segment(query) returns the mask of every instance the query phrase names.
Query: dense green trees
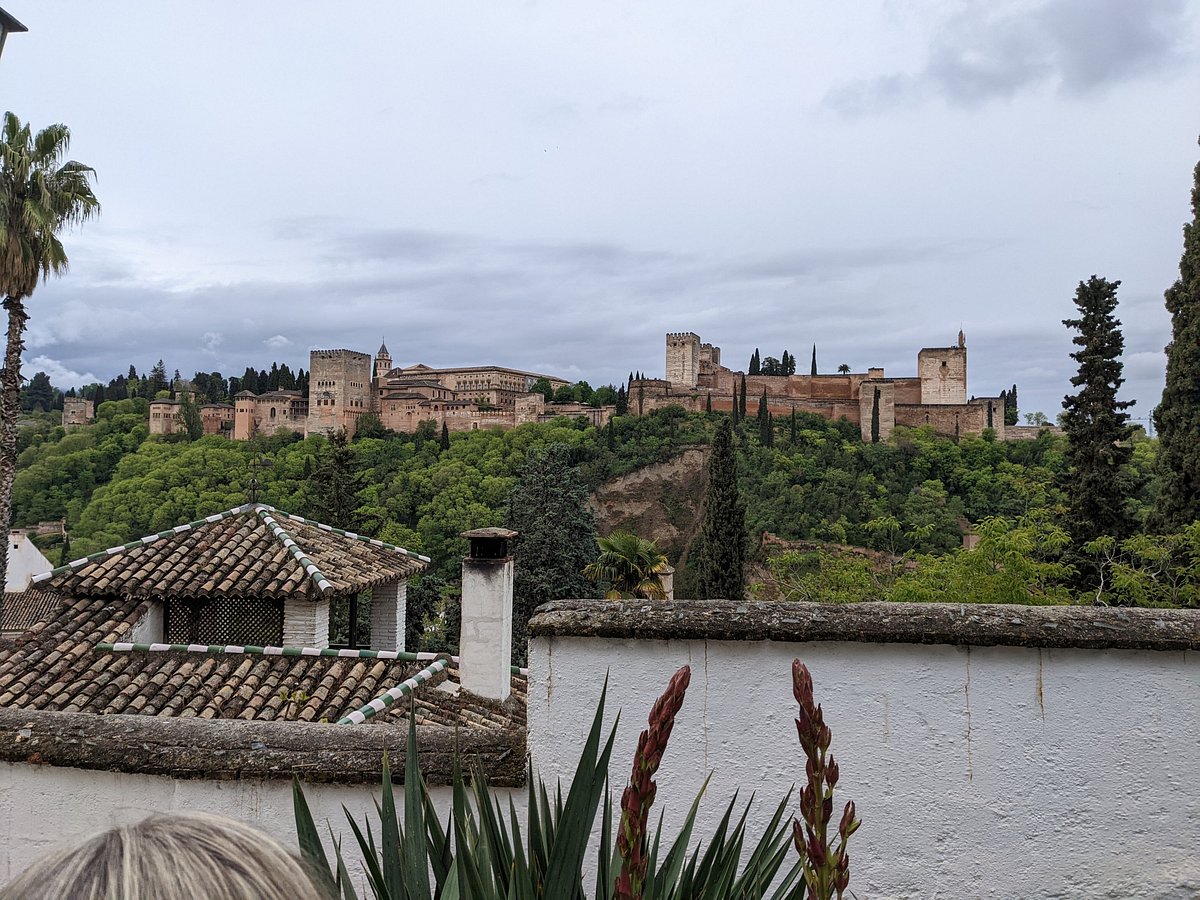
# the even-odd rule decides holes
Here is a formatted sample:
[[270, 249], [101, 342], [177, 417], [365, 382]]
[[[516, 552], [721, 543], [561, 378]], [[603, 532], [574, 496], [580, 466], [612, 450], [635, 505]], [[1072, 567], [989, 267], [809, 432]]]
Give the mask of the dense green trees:
[[1154, 520], [1157, 527], [1165, 531], [1179, 531], [1200, 519], [1200, 166], [1195, 167], [1192, 194], [1192, 221], [1184, 225], [1184, 247], [1180, 262], [1180, 278], [1166, 291], [1165, 301], [1172, 320], [1172, 339], [1167, 348], [1166, 383], [1160, 404], [1154, 412], [1154, 422], [1159, 435], [1160, 487]]
[[695, 561], [697, 576], [697, 591], [701, 599], [718, 599], [741, 600], [745, 593], [746, 534], [745, 527], [745, 508], [739, 495], [737, 458], [734, 451], [732, 427], [729, 419], [721, 418], [713, 439], [702, 522], [698, 538], [689, 554]]
[[361, 504], [358, 495], [364, 484], [363, 476], [357, 472], [354, 455], [344, 429], [334, 434], [320, 455], [317, 466], [306, 486], [305, 514], [310, 518], [341, 529], [358, 532], [361, 527], [358, 509]]
[[522, 662], [526, 659], [529, 617], [538, 605], [553, 600], [588, 596], [593, 592], [584, 569], [595, 560], [597, 544], [595, 519], [587, 503], [588, 490], [572, 458], [572, 448], [562, 443], [555, 443], [529, 456], [508, 498], [507, 525], [518, 533], [514, 567], [513, 658]]
[[48, 411], [54, 408], [61, 408], [61, 393], [56, 390], [51, 383], [48, 375], [44, 372], [37, 372], [21, 392], [20, 408], [25, 411]]
[[[1119, 321], [1115, 317], [1118, 283], [1094, 276], [1079, 284], [1074, 300], [1080, 316], [1064, 320], [1065, 326], [1078, 332], [1072, 340], [1079, 349], [1071, 354], [1080, 366], [1071, 381], [1077, 392], [1064, 397], [1062, 423], [1067, 437], [1066, 468], [1063, 474], [1063, 492], [1066, 503], [1065, 525], [1076, 550], [1103, 534], [1123, 539], [1134, 527], [1130, 509], [1132, 487], [1128, 465], [1132, 450], [1128, 443], [1133, 430], [1126, 411], [1133, 403], [1116, 398], [1123, 382], [1121, 357], [1124, 343]], [[1093, 580], [1094, 572], [1080, 572], [1085, 582]]]
[[[20, 365], [28, 316], [24, 304], [42, 278], [65, 271], [69, 259], [59, 238], [60, 232], [99, 213], [99, 204], [91, 188], [92, 168], [66, 158], [71, 135], [66, 125], [50, 125], [35, 134], [11, 112], [5, 114], [0, 146], [0, 291], [8, 318], [4, 365], [0, 372], [0, 524], [6, 531], [11, 520], [11, 500], [17, 462], [17, 427], [21, 381]], [[0, 555], [0, 573], [7, 569], [8, 542], [4, 540]]]

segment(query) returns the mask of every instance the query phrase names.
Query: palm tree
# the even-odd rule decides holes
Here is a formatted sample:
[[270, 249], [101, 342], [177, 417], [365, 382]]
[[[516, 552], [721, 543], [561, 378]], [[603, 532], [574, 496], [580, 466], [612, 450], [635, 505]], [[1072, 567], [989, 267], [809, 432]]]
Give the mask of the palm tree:
[[668, 568], [667, 559], [653, 541], [642, 539], [628, 531], [617, 531], [607, 537], [600, 537], [597, 542], [601, 551], [598, 559], [584, 568], [584, 575], [594, 581], [607, 583], [612, 586], [605, 595], [607, 599], [667, 599], [660, 577]]
[[849, 364], [843, 363], [838, 366], [837, 371], [841, 374], [847, 374], [850, 372], [850, 368]]
[[[0, 142], [0, 292], [8, 317], [7, 340], [3, 367], [0, 371], [0, 522], [6, 530], [11, 519], [11, 496], [15, 470], [23, 337], [28, 316], [23, 303], [41, 280], [65, 271], [69, 261], [57, 234], [65, 228], [81, 223], [99, 212], [99, 204], [90, 187], [94, 169], [66, 158], [71, 132], [62, 124], [50, 125], [35, 134], [10, 111], [5, 114]], [[0, 551], [0, 573], [7, 570], [7, 540]]]

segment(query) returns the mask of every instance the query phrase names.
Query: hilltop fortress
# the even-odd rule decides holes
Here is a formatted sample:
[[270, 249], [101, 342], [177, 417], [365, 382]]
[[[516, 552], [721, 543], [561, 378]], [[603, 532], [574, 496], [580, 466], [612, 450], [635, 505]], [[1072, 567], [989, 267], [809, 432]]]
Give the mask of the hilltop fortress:
[[[205, 434], [225, 433], [235, 440], [249, 440], [256, 436], [274, 434], [282, 429], [303, 434], [332, 434], [344, 428], [352, 438], [362, 414], [377, 414], [384, 427], [402, 432], [414, 432], [420, 422], [431, 420], [453, 432], [495, 427], [507, 428], [564, 415], [586, 415], [593, 424], [605, 424], [613, 408], [597, 408], [570, 403], [547, 404], [543, 394], [531, 392], [534, 384], [543, 379], [555, 390], [571, 383], [562, 378], [498, 366], [434, 368], [422, 364], [395, 368], [385, 343], [375, 356], [348, 349], [314, 350], [310, 352], [309, 396], [288, 389], [259, 394], [244, 390], [234, 398], [234, 405], [208, 404], [200, 407]], [[150, 433], [171, 434], [182, 430], [180, 399], [152, 401], [150, 409]]]
[[[232, 405], [209, 404], [199, 407], [205, 434], [223, 433], [239, 441], [285, 429], [303, 434], [331, 434], [343, 428], [353, 437], [360, 416], [373, 412], [387, 429], [413, 433], [421, 421], [431, 421], [452, 431], [504, 428], [566, 416], [586, 416], [593, 425], [604, 425], [614, 414], [614, 406], [595, 407], [576, 403], [550, 403], [532, 388], [542, 378], [555, 390], [569, 384], [564, 378], [497, 366], [434, 368], [421, 364], [396, 368], [385, 344], [375, 356], [347, 349], [310, 351], [309, 397], [287, 390], [256, 394], [243, 390]], [[955, 346], [919, 350], [916, 376], [887, 377], [882, 368], [870, 368], [864, 373], [785, 375], [748, 375], [721, 365], [721, 349], [690, 332], [665, 335], [665, 378], [633, 378], [628, 385], [629, 415], [638, 415], [673, 404], [695, 411], [730, 411], [744, 378], [751, 415], [765, 392], [773, 416], [788, 416], [793, 409], [859, 424], [863, 441], [886, 440], [896, 426], [928, 426], [946, 436], [978, 434], [991, 427], [999, 438], [1027, 436], [1004, 424], [1004, 405], [1001, 397], [967, 397], [967, 351], [962, 331]], [[150, 409], [150, 432], [168, 435], [182, 430], [179, 399], [152, 401]]]
[[792, 410], [815, 413], [832, 420], [843, 417], [859, 425], [863, 441], [886, 440], [897, 425], [912, 427], [929, 426], [939, 434], [954, 436], [982, 433], [987, 427], [994, 430], [998, 439], [1005, 440], [1004, 403], [1000, 397], [971, 397], [967, 396], [967, 351], [964, 333], [960, 332], [955, 346], [920, 349], [917, 358], [917, 375], [909, 377], [887, 377], [883, 368], [870, 368], [864, 373], [769, 375], [745, 375], [721, 365], [721, 349], [690, 332], [666, 334], [665, 379], [634, 379], [630, 386], [630, 411], [639, 413], [675, 403], [691, 410], [729, 411], [745, 378], [748, 412], [753, 415], [765, 390], [769, 412], [777, 417], [790, 415]]

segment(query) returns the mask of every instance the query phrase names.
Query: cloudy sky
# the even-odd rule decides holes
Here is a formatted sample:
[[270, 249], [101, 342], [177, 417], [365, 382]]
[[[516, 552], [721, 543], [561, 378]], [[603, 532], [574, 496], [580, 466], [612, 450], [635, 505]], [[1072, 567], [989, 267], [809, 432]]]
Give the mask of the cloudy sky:
[[0, 0], [31, 32], [10, 37], [0, 68], [1, 105], [37, 126], [64, 121], [73, 131], [72, 156], [96, 167], [103, 216], [68, 237], [71, 274], [40, 288], [33, 299], [26, 363], [64, 387], [164, 360], [169, 369], [239, 372], [277, 360], [305, 368], [311, 347], [374, 350], [384, 337], [397, 364], [500, 364], [608, 383], [635, 369], [661, 374], [664, 332], [690, 330], [723, 347], [724, 362], [741, 369], [756, 346], [776, 357], [786, 347], [805, 363], [815, 341], [822, 371], [883, 365], [890, 375], [913, 375], [917, 350], [968, 335], [970, 392], [989, 395], [1016, 381], [1023, 409], [1057, 413], [1073, 369], [1066, 318], [1077, 282], [1093, 274], [1120, 280], [1128, 397], [1143, 418], [1158, 400], [1169, 328], [1161, 293], [1176, 278], [1200, 129], [1200, 3], [1181, 0], [800, 0], [746, 4], [701, 2], [352, 3]]

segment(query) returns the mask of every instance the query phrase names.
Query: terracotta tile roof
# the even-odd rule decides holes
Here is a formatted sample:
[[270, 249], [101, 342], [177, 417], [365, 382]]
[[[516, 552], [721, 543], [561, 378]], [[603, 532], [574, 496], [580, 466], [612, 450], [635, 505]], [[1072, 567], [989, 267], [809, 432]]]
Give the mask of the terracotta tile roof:
[[[127, 641], [147, 602], [128, 598], [80, 598], [63, 602], [55, 616], [44, 625], [6, 645], [0, 645], [0, 707], [101, 714], [129, 714], [210, 719], [322, 721], [337, 722], [424, 669], [428, 662], [321, 655], [270, 655], [259, 652], [214, 652], [181, 650], [116, 652], [97, 648], [97, 644]], [[525, 728], [526, 678], [513, 676], [513, 698], [503, 705], [457, 690], [457, 669], [450, 666], [442, 676], [425, 682], [415, 692], [417, 724], [478, 728]], [[371, 721], [395, 724], [407, 718], [407, 698], [378, 713]]]
[[264, 504], [249, 504], [97, 553], [35, 577], [38, 588], [73, 597], [120, 596], [163, 599], [236, 597], [277, 599], [300, 592], [348, 593], [417, 574], [428, 566], [429, 559], [398, 547], [284, 513]]
[[22, 591], [11, 591], [3, 593], [3, 608], [0, 614], [0, 633], [21, 633], [50, 618], [62, 604], [62, 598], [55, 594], [35, 589], [29, 589]]

